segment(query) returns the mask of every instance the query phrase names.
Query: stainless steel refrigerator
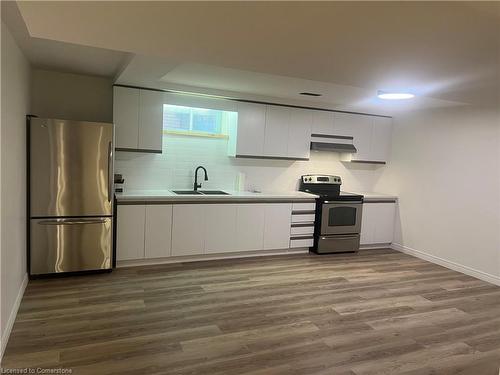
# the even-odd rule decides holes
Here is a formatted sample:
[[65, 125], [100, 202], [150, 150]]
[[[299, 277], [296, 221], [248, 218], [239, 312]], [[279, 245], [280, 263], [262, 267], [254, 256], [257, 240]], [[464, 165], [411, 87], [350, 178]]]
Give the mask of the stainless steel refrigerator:
[[28, 259], [30, 275], [37, 275], [96, 270], [108, 270], [112, 268], [113, 230], [113, 166], [114, 124], [104, 123], [32, 118], [28, 119], [28, 175], [29, 243], [29, 255]]

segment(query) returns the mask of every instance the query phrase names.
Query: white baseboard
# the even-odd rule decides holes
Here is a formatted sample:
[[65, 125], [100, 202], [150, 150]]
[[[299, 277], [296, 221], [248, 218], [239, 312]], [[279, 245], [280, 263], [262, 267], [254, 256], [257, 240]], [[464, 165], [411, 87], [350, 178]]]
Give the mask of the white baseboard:
[[1, 362], [6, 347], [14, 324], [20, 304], [22, 300], [26, 287], [28, 283], [28, 274], [25, 274], [17, 295], [16, 299], [10, 313], [8, 321], [7, 321], [5, 329], [1, 338], [0, 349], [0, 362]]
[[309, 252], [309, 248], [289, 248], [289, 249], [258, 251], [254, 251], [231, 253], [222, 253], [206, 255], [186, 256], [178, 256], [162, 258], [117, 261], [117, 268], [128, 267], [153, 265], [189, 262], [205, 261], [212, 260], [228, 259], [279, 255], [301, 254]]
[[382, 243], [378, 244], [364, 244], [360, 245], [360, 250], [384, 249], [391, 248], [391, 244], [389, 243]]
[[470, 267], [466, 266], [429, 254], [425, 252], [407, 247], [400, 244], [393, 243], [391, 246], [392, 249], [411, 255], [459, 272], [496, 285], [500, 286], [500, 277], [483, 272]]

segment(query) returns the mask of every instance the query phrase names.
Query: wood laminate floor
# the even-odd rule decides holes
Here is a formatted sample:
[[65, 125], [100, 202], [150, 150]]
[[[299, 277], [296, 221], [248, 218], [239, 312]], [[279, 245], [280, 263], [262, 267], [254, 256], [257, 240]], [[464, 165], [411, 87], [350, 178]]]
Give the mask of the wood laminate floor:
[[390, 250], [377, 250], [351, 255], [297, 255], [225, 260], [121, 269], [108, 274], [71, 278], [29, 281], [4, 357], [3, 367], [72, 368], [74, 374], [204, 374], [287, 375], [304, 374], [355, 375], [378, 374], [451, 374], [498, 375], [500, 363], [500, 288], [439, 266]]

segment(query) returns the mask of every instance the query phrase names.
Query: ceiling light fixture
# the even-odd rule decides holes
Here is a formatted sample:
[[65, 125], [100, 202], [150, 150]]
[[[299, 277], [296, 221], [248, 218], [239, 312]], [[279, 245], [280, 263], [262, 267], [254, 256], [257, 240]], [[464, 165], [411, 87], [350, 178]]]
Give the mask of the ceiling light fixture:
[[401, 100], [414, 98], [415, 96], [414, 94], [407, 92], [390, 92], [378, 90], [377, 97], [381, 99], [388, 100]]

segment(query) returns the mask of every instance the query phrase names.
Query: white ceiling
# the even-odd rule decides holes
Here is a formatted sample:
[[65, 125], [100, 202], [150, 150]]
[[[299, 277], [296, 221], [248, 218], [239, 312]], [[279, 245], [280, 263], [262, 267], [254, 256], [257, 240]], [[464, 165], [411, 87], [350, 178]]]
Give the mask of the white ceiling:
[[[127, 53], [135, 56], [118, 77], [120, 82], [153, 85], [160, 87], [185, 89], [195, 86], [219, 90], [222, 94], [243, 93], [301, 101], [298, 91], [320, 91], [322, 98], [304, 100], [309, 102], [352, 108], [379, 108], [383, 111], [453, 105], [464, 103], [481, 104], [498, 103], [500, 75], [500, 2], [185, 2], [53, 2], [35, 1], [18, 3], [21, 14], [32, 38], [80, 48], [85, 46], [102, 53], [90, 54], [81, 49], [82, 55], [78, 61], [65, 61], [64, 65], [75, 66], [82, 70], [89, 66], [116, 71]], [[410, 89], [421, 97], [412, 103], [389, 107], [373, 99], [377, 89]], [[60, 59], [56, 50], [46, 60]], [[104, 62], [106, 53], [114, 57]]]
[[128, 53], [106, 49], [92, 47], [69, 43], [37, 38], [30, 36], [16, 3], [12, 1], [1, 1], [1, 7], [2, 19], [11, 31], [19, 46], [33, 66], [42, 69], [54, 70], [69, 73], [75, 73], [111, 77], [116, 76], [128, 62], [132, 56]]
[[[309, 106], [349, 110], [391, 115], [403, 111], [427, 108], [463, 105], [463, 103], [447, 101], [418, 95], [414, 100], [393, 102], [381, 100], [376, 97], [377, 90], [356, 87], [289, 77], [193, 63], [166, 63], [159, 59], [136, 55], [117, 78], [116, 83], [181, 91], [222, 96]], [[320, 93], [321, 97], [311, 97], [300, 95], [300, 92], [311, 92]]]

